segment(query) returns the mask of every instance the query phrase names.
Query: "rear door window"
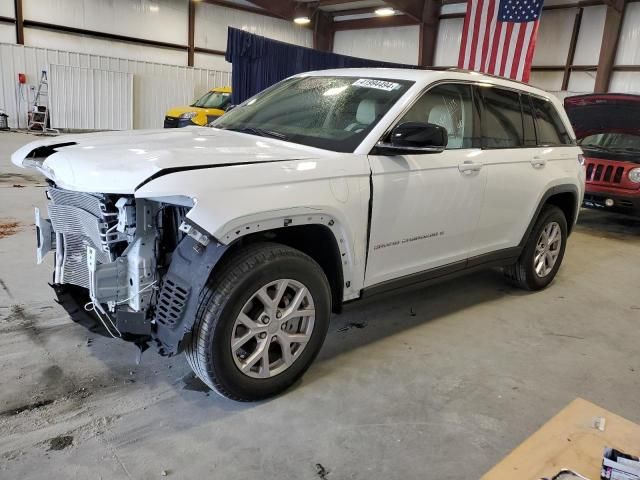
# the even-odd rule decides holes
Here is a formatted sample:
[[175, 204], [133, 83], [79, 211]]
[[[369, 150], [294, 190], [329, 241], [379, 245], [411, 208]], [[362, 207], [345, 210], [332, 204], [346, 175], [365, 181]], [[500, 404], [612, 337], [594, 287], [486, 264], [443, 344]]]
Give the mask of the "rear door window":
[[524, 142], [523, 122], [519, 92], [495, 87], [480, 87], [483, 100], [482, 130], [483, 148], [488, 149], [511, 148], [520, 148]]
[[532, 96], [531, 99], [535, 117], [535, 122], [537, 135], [538, 145], [571, 145], [573, 142], [552, 102], [542, 98]]

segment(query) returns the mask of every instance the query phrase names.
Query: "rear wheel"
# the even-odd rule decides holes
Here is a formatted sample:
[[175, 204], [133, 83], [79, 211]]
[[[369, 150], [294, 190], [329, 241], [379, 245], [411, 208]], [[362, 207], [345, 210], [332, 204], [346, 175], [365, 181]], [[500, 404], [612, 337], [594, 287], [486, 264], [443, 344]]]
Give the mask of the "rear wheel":
[[567, 222], [563, 212], [558, 207], [551, 205], [545, 205], [529, 237], [521, 256], [515, 264], [504, 268], [505, 275], [509, 282], [526, 290], [539, 290], [544, 288], [552, 282], [562, 262], [565, 250], [567, 238]]
[[276, 395], [287, 388], [303, 375], [319, 352], [327, 332], [331, 308], [329, 284], [322, 269], [312, 258], [301, 252], [282, 245], [263, 243], [249, 246], [231, 257], [205, 288], [202, 294], [191, 342], [186, 349], [187, 360], [194, 371], [206, 384], [224, 396], [241, 401], [253, 401]]

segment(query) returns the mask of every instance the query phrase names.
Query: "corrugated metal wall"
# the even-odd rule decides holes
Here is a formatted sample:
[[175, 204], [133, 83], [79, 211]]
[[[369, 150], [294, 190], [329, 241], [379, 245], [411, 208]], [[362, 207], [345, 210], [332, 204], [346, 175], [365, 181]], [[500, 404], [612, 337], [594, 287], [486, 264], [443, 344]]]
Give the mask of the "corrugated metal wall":
[[337, 31], [334, 40], [333, 53], [391, 62], [413, 65], [418, 65], [418, 42], [419, 26], [404, 26], [402, 27], [390, 27], [370, 29]]
[[17, 73], [25, 73], [29, 84], [37, 87], [41, 71], [46, 69], [49, 64], [98, 69], [133, 74], [133, 103], [134, 107], [133, 122], [134, 128], [157, 128], [162, 126], [165, 111], [172, 106], [187, 104], [210, 88], [216, 86], [231, 85], [231, 73], [199, 68], [193, 68], [103, 56], [23, 46], [12, 44], [0, 44], [0, 109], [4, 109], [10, 117], [10, 126], [17, 127], [18, 104], [20, 104], [20, 126], [25, 127], [27, 106], [34, 94], [25, 88], [21, 99], [17, 87]]
[[57, 65], [51, 64], [48, 71], [50, 94], [49, 102], [51, 114], [51, 127], [62, 129], [122, 130], [133, 129], [133, 74], [96, 69]]
[[290, 21], [284, 20], [249, 12], [232, 9], [196, 1], [195, 30], [195, 45], [198, 47], [226, 51], [227, 37], [227, 27], [232, 27], [277, 40], [311, 48], [314, 40], [312, 30], [295, 24]]

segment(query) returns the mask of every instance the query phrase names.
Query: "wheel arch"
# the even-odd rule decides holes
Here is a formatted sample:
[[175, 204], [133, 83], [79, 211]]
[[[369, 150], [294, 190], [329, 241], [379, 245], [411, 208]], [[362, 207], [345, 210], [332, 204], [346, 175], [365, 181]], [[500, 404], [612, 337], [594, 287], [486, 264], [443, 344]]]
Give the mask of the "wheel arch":
[[232, 233], [237, 237], [232, 240], [223, 256], [210, 274], [214, 276], [226, 259], [247, 245], [266, 241], [285, 245], [303, 252], [319, 264], [327, 277], [331, 289], [332, 311], [336, 313], [341, 313], [345, 287], [350, 286], [350, 281], [345, 279], [345, 266], [348, 271], [348, 253], [344, 245], [346, 241], [332, 227], [336, 226], [335, 220], [329, 218], [326, 223], [287, 224], [280, 227], [255, 231], [255, 229], [244, 229], [245, 235], [241, 229]]
[[571, 233], [575, 222], [578, 209], [577, 200], [578, 196], [577, 192], [571, 191], [563, 191], [551, 195], [545, 202], [546, 205], [553, 205], [561, 209], [563, 212], [567, 221], [567, 225], [568, 233]]
[[580, 195], [578, 187], [572, 184], [562, 184], [551, 187], [544, 193], [528, 226], [520, 242], [519, 246], [523, 248], [541, 212], [545, 205], [552, 205], [556, 206], [562, 210], [567, 221], [568, 234], [570, 234], [575, 223], [579, 209], [579, 201]]

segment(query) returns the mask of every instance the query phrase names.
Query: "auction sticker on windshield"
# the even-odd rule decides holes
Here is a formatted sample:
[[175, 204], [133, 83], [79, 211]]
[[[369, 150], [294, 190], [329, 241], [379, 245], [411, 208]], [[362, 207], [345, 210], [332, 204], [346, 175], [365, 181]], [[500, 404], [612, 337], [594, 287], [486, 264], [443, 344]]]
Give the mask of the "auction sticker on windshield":
[[384, 81], [380, 80], [368, 79], [357, 79], [352, 85], [361, 87], [378, 89], [387, 91], [391, 91], [396, 89], [400, 87], [400, 84], [393, 82]]

